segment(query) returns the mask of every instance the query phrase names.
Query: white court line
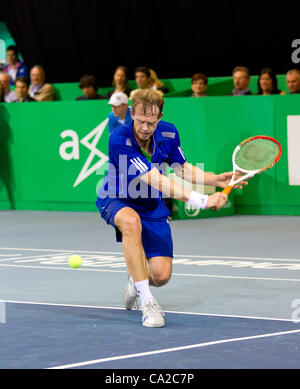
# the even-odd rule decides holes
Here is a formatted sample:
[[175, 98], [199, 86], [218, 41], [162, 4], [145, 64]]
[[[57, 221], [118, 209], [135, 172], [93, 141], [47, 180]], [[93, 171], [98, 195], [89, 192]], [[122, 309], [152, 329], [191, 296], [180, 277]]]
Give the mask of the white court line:
[[[83, 308], [100, 309], [115, 310], [119, 310], [126, 311], [125, 307], [119, 307], [91, 305], [73, 304], [56, 303], [34, 302], [30, 301], [10, 300], [2, 299], [1, 302], [20, 304], [34, 305], [53, 306], [68, 307]], [[294, 323], [294, 320], [290, 319], [278, 318], [263, 317], [249, 316], [238, 315], [220, 314], [209, 313], [197, 312], [193, 312], [171, 311], [166, 310], [163, 312], [174, 314], [206, 316], [219, 317], [236, 318], [256, 320], [279, 321], [290, 322]]]
[[[183, 258], [183, 257], [194, 258], [204, 258], [219, 259], [250, 260], [254, 260], [287, 261], [300, 261], [300, 259], [284, 258], [261, 257], [256, 257], [234, 256], [217, 256], [199, 255], [179, 254], [175, 254], [174, 257]], [[106, 254], [123, 255], [123, 252], [94, 251], [80, 250], [72, 250], [64, 249], [66, 250], [54, 249], [47, 249], [25, 248], [16, 248], [0, 247], [0, 249], [7, 250], [13, 250], [36, 251], [42, 251], [57, 252], [74, 253], [78, 253], [101, 254]]]
[[23, 262], [29, 261], [33, 259], [38, 260], [43, 260], [43, 258], [47, 258], [48, 260], [48, 256], [50, 259], [53, 255], [53, 253], [50, 254], [40, 255], [25, 257], [27, 256], [22, 256], [22, 254], [19, 254], [19, 256], [15, 256], [11, 258], [4, 259], [0, 259], [0, 262], [12, 261], [15, 260], [16, 262], [20, 262], [25, 261]]
[[[98, 269], [86, 269], [82, 267], [79, 269], [80, 268], [73, 269], [75, 268], [68, 267], [42, 266], [27, 265], [11, 264], [2, 264], [1, 262], [0, 266], [3, 267], [12, 267], [28, 269], [43, 269], [58, 270], [75, 271], [79, 272], [83, 271], [92, 272], [103, 272], [122, 273], [126, 273], [126, 270], [122, 270]], [[62, 264], [62, 266], [65, 266], [65, 264]]]
[[5, 256], [5, 257], [10, 256], [14, 256], [12, 257], [16, 256], [20, 256], [23, 254], [0, 254], [0, 257]]
[[[257, 277], [235, 276], [225, 275], [203, 274], [181, 273], [172, 273], [172, 276], [179, 276], [196, 277], [213, 278], [236, 279], [252, 280], [275, 281], [281, 281], [300, 282], [300, 279], [287, 278], [277, 278]], [[75, 271], [80, 272], [84, 271], [91, 272], [99, 272], [122, 273], [126, 273], [126, 270], [95, 269], [95, 268], [91, 269], [87, 269], [82, 267], [79, 269], [74, 269], [70, 267], [57, 267], [43, 266], [21, 265], [5, 264], [1, 263], [0, 266], [3, 267], [12, 267], [30, 269], [41, 269], [60, 270]]]
[[71, 250], [67, 249], [61, 250], [63, 249], [57, 249], [31, 248], [16, 248], [0, 247], [0, 250], [13, 250], [32, 251], [42, 251], [57, 252], [76, 253], [81, 253], [100, 254], [122, 254], [122, 252], [95, 251], [85, 250]]
[[[184, 255], [174, 255], [175, 262], [176, 260], [175, 257], [179, 257], [180, 259], [184, 259], [188, 260], [191, 258], [202, 258], [206, 259], [210, 258], [219, 259], [234, 259], [257, 260], [276, 261], [291, 262], [289, 261], [300, 262], [300, 260], [296, 259], [271, 258], [265, 258], [243, 257], [226, 257], [216, 256]], [[16, 261], [16, 263], [27, 262], [34, 262], [30, 259], [36, 258], [36, 261], [43, 260], [44, 258], [53, 256], [53, 253], [49, 254], [24, 257], [21, 254], [14, 254], [16, 255], [8, 254], [0, 254], [0, 256], [13, 256], [10, 258], [0, 259], [0, 263], [10, 261]], [[111, 255], [123, 255], [122, 253], [104, 252], [97, 252], [99, 256], [99, 254], [104, 255], [102, 254]], [[60, 253], [65, 256], [70, 255], [69, 251], [56, 250]], [[91, 257], [88, 257], [84, 259], [94, 259], [95, 254], [91, 254], [92, 252], [85, 252], [86, 253], [90, 253]], [[85, 253], [82, 251], [72, 251], [74, 252]], [[124, 258], [122, 257], [115, 259], [121, 260]], [[180, 264], [182, 263], [174, 263], [174, 265]], [[186, 256], [188, 258], [182, 258]], [[90, 264], [89, 266], [94, 266]], [[208, 265], [210, 264], [205, 264]], [[102, 265], [105, 266], [107, 265]]]
[[272, 333], [243, 337], [237, 338], [225, 339], [221, 340], [202, 343], [190, 345], [157, 350], [132, 354], [122, 355], [113, 357], [103, 358], [71, 364], [57, 366], [48, 368], [49, 369], [64, 369], [84, 366], [106, 362], [125, 359], [141, 357], [160, 354], [171, 352], [186, 350], [204, 347], [221, 344], [257, 339], [291, 334], [300, 332], [300, 329], [294, 330]]
[[198, 277], [217, 278], [236, 279], [258, 280], [271, 281], [286, 281], [299, 282], [300, 280], [300, 279], [295, 279], [291, 278], [285, 279], [287, 278], [277, 278], [257, 277], [253, 277], [239, 276], [221, 275], [201, 274], [181, 273], [174, 273], [171, 275], [183, 276]]

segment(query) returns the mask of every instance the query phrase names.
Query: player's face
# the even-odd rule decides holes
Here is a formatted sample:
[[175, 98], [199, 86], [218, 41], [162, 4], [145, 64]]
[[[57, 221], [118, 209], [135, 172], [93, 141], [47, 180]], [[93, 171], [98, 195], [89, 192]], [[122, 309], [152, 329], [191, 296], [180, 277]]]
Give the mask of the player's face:
[[299, 75], [295, 72], [291, 72], [293, 73], [287, 74], [286, 79], [288, 88], [291, 93], [300, 93], [300, 79]]
[[142, 103], [136, 106], [135, 112], [131, 112], [134, 123], [133, 126], [135, 136], [141, 141], [144, 142], [150, 139], [156, 129], [157, 125], [160, 120], [162, 115], [159, 113], [159, 109], [157, 106], [149, 107], [145, 113]]
[[245, 72], [243, 71], [236, 71], [233, 77], [233, 79], [234, 87], [238, 90], [243, 90], [248, 88], [249, 82], [250, 81]]

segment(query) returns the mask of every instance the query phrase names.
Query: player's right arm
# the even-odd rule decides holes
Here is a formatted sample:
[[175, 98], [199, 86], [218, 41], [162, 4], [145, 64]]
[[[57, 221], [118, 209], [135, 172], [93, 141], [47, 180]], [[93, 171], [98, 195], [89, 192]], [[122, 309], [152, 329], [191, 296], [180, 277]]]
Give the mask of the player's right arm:
[[161, 174], [155, 167], [147, 173], [141, 176], [140, 175], [140, 180], [149, 185], [153, 187], [163, 193], [165, 197], [168, 197], [186, 202], [197, 208], [207, 209], [211, 208], [218, 209], [222, 207], [226, 203], [227, 199], [227, 195], [217, 192], [209, 196], [198, 193], [199, 192], [190, 191], [186, 189], [178, 183], [166, 176]]
[[[178, 183], [175, 182], [168, 177], [160, 173], [158, 169], [152, 165], [149, 161], [130, 145], [126, 145], [126, 141], [120, 143], [120, 139], [113, 143], [116, 137], [114, 132], [110, 140], [110, 161], [122, 171], [127, 173], [127, 185], [134, 179], [138, 179], [159, 191], [167, 198], [171, 198], [180, 200], [186, 202], [195, 208], [206, 209], [212, 208], [217, 209], [221, 208], [227, 201], [227, 195], [217, 192], [209, 196], [193, 191], [188, 190]], [[120, 164], [120, 157], [125, 157], [126, 162], [122, 168]], [[186, 161], [183, 159], [175, 162], [180, 163]]]

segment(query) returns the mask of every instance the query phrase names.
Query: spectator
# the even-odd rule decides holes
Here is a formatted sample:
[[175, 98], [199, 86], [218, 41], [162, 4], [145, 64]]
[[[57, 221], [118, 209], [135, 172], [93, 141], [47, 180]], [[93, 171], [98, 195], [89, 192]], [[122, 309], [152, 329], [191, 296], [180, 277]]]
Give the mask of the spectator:
[[110, 98], [111, 97], [113, 93], [119, 92], [123, 92], [124, 93], [129, 97], [132, 90], [128, 85], [127, 72], [127, 71], [126, 67], [122, 66], [118, 66], [115, 71], [114, 74], [112, 85], [113, 85], [114, 89], [109, 92], [106, 96], [106, 98]]
[[0, 81], [3, 87], [4, 91], [4, 101], [8, 103], [10, 103], [16, 101], [17, 97], [14, 91], [10, 89], [10, 78], [9, 74], [3, 71], [3, 72], [0, 73]]
[[4, 89], [1, 83], [0, 84], [0, 103], [6, 102], [4, 100]]
[[10, 83], [11, 85], [15, 85], [15, 81], [17, 77], [23, 76], [29, 79], [29, 75], [27, 67], [23, 61], [19, 59], [18, 55], [19, 55], [17, 48], [13, 44], [6, 49], [6, 56], [7, 62], [8, 64], [4, 67], [4, 71], [8, 73], [10, 76]]
[[258, 89], [258, 94], [261, 95], [281, 94], [282, 95], [286, 94], [285, 92], [278, 89], [278, 83], [276, 75], [272, 70], [268, 68], [264, 68], [261, 72], [258, 81], [257, 85]]
[[234, 68], [233, 73], [233, 79], [234, 87], [235, 87], [232, 91], [232, 95], [235, 96], [251, 95], [252, 93], [248, 88], [250, 80], [250, 75], [249, 71], [247, 67], [239, 66], [238, 66]]
[[148, 69], [150, 70], [151, 78], [152, 80], [151, 81], [152, 89], [155, 90], [161, 91], [163, 95], [164, 94], [169, 93], [169, 90], [158, 77], [156, 72], [152, 69]]
[[123, 124], [126, 124], [132, 122], [132, 118], [131, 116], [130, 109], [128, 106], [128, 97], [125, 93], [121, 92], [115, 92], [111, 97], [108, 103], [112, 108], [112, 112], [109, 113], [109, 132], [111, 135], [113, 131], [118, 127]]
[[287, 86], [290, 94], [299, 94], [300, 92], [300, 70], [296, 69], [292, 69], [287, 72], [286, 77]]
[[45, 101], [52, 101], [54, 98], [54, 90], [53, 86], [48, 83], [45, 83], [46, 76], [43, 67], [39, 65], [35, 65], [35, 66], [31, 68], [30, 75], [31, 83], [29, 91], [30, 96], [36, 100], [40, 102]]
[[82, 76], [79, 82], [79, 87], [82, 91], [84, 96], [80, 96], [75, 99], [77, 100], [97, 100], [106, 99], [106, 97], [97, 93], [98, 89], [96, 78], [92, 75], [86, 75]]
[[191, 81], [191, 88], [193, 92], [194, 93], [190, 96], [193, 97], [201, 97], [208, 96], [206, 92], [207, 88], [208, 80], [206, 76], [204, 74], [200, 73], [197, 73], [193, 75]]
[[29, 82], [27, 78], [23, 76], [19, 76], [21, 77], [17, 77], [15, 81], [15, 89], [17, 97], [16, 103], [17, 102], [21, 102], [19, 103], [28, 102], [36, 102], [36, 100], [29, 95], [29, 88], [30, 86]]
[[[149, 68], [145, 66], [142, 66], [135, 69], [135, 78], [138, 88], [134, 90], [130, 93], [130, 95], [129, 99], [133, 99], [132, 98], [137, 91], [141, 89], [152, 89], [153, 84], [153, 80], [151, 76], [151, 73]], [[163, 95], [164, 94], [160, 91], [156, 91], [161, 95]]]

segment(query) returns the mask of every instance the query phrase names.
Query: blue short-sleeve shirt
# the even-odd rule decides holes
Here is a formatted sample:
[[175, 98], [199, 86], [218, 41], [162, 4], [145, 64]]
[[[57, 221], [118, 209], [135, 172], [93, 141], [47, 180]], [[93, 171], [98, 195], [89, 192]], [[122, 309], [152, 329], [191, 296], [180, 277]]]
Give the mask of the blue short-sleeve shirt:
[[143, 151], [135, 139], [133, 131], [133, 123], [126, 124], [119, 127], [110, 135], [109, 144], [109, 168], [102, 185], [98, 192], [98, 200], [102, 198], [106, 205], [111, 201], [118, 199], [128, 202], [128, 205], [134, 209], [144, 217], [153, 218], [163, 218], [169, 215], [169, 211], [165, 204], [165, 201], [162, 193], [139, 180], [140, 176], [147, 173], [155, 167], [163, 174], [167, 164], [170, 166], [174, 164], [181, 165], [185, 163], [186, 159], [181, 148], [179, 135], [175, 126], [169, 122], [160, 121], [153, 135], [151, 160]]
[[[122, 124], [119, 118], [112, 113], [114, 112], [110, 112], [108, 116], [109, 122], [108, 121], [108, 126], [109, 134], [112, 134], [113, 131]], [[131, 116], [130, 109], [128, 106], [124, 120], [124, 122], [123, 122], [125, 125], [132, 122], [132, 118]]]

